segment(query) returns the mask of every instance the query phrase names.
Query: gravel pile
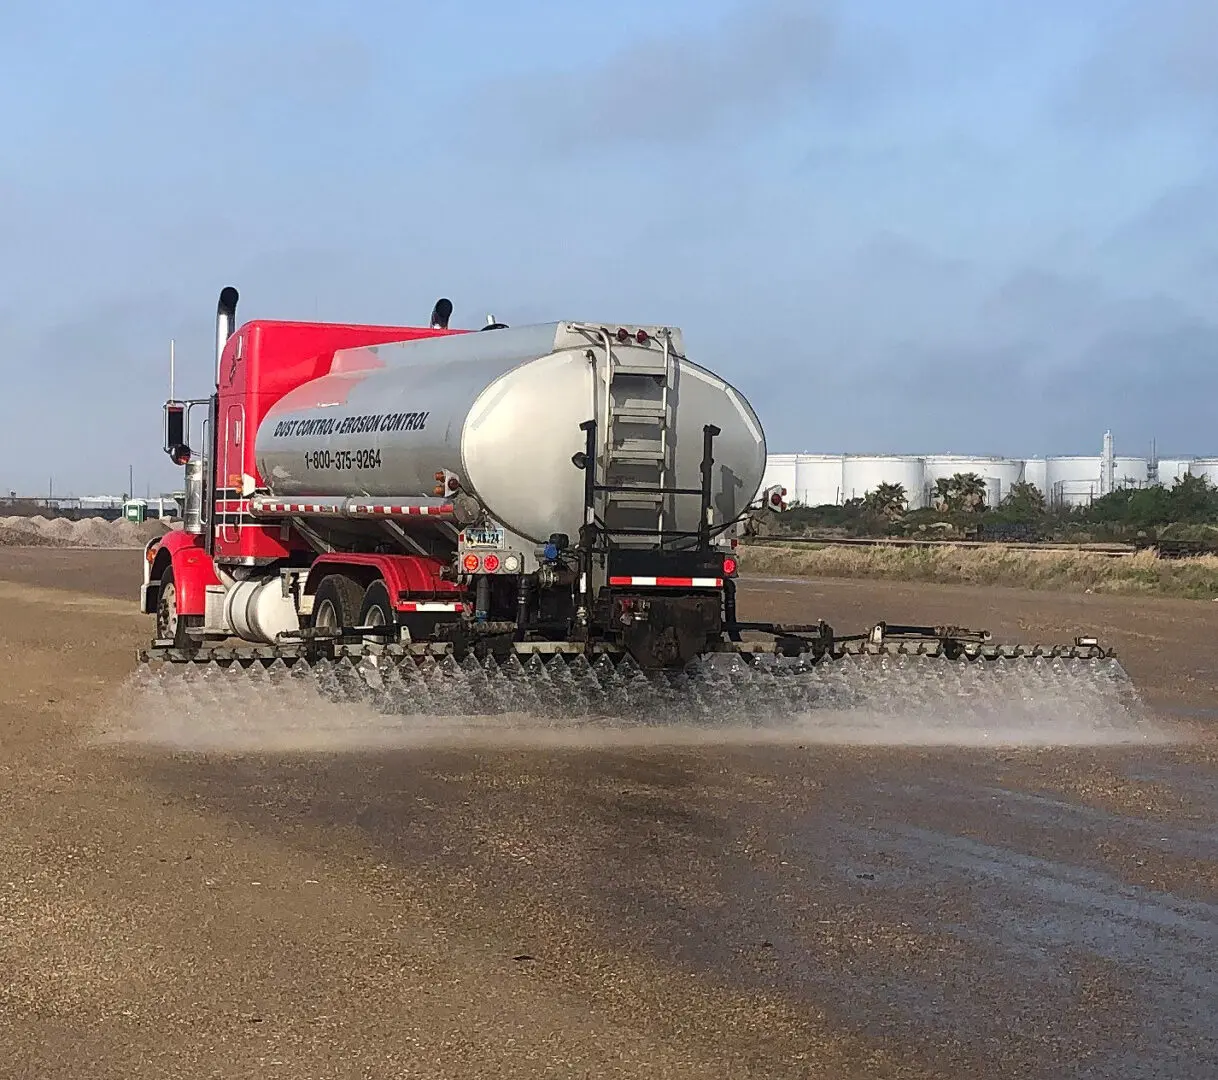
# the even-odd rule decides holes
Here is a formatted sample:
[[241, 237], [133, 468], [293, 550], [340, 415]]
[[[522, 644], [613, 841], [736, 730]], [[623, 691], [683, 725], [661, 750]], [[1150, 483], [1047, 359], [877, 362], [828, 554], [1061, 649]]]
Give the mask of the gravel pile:
[[147, 541], [163, 534], [174, 526], [170, 523], [155, 519], [139, 523], [129, 522], [125, 520], [111, 521], [98, 517], [79, 519], [12, 516], [0, 518], [0, 546], [23, 546], [85, 548], [142, 548]]

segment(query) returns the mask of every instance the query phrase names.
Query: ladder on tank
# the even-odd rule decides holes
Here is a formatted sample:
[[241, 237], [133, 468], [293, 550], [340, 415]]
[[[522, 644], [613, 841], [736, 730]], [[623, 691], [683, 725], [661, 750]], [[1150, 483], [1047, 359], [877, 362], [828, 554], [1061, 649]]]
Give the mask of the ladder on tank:
[[665, 332], [657, 342], [662, 348], [632, 349], [620, 356], [606, 341], [601, 483], [612, 490], [603, 491], [602, 519], [605, 530], [621, 546], [665, 544], [665, 519], [671, 509], [671, 494], [666, 490], [673, 467], [671, 401], [676, 365], [669, 335]]

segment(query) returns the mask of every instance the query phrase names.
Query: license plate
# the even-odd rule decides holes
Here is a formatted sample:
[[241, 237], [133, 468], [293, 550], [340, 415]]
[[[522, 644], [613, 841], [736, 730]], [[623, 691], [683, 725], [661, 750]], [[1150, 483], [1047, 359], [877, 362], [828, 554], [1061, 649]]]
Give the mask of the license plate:
[[504, 533], [502, 529], [494, 528], [480, 528], [478, 529], [467, 529], [464, 534], [464, 542], [466, 547], [481, 547], [502, 548], [504, 544]]

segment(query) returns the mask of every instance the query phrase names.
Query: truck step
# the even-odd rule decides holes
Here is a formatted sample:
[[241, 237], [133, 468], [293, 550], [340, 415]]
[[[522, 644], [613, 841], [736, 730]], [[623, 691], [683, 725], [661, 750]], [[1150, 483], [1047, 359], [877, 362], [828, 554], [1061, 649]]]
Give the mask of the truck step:
[[615, 377], [619, 375], [634, 376], [642, 375], [663, 377], [667, 376], [667, 365], [662, 353], [657, 353], [654, 357], [642, 355], [622, 358], [615, 354], [613, 371]]
[[663, 461], [668, 455], [659, 443], [653, 440], [637, 439], [626, 439], [620, 444], [609, 449], [607, 458], [610, 463], [649, 463]]
[[644, 403], [637, 403], [627, 410], [615, 411], [612, 418], [614, 423], [637, 425], [661, 425], [666, 419], [666, 409], [657, 402], [654, 409], [645, 409], [640, 406]]
[[655, 506], [663, 501], [664, 496], [660, 493], [640, 488], [640, 490], [627, 492], [618, 491], [605, 493], [609, 503], [625, 508], [633, 508], [654, 510]]

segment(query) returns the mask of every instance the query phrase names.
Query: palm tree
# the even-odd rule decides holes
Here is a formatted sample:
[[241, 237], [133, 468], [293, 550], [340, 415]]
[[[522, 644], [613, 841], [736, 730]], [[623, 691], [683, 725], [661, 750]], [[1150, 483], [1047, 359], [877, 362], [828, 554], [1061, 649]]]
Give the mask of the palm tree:
[[1009, 510], [1036, 515], [1043, 514], [1045, 510], [1045, 498], [1041, 491], [1033, 484], [1029, 482], [1022, 481], [1012, 484], [1007, 494], [1002, 501], [1003, 507]]
[[982, 477], [974, 473], [957, 473], [948, 478], [941, 478], [935, 481], [935, 498], [940, 508], [950, 512], [962, 512], [971, 513], [984, 509], [987, 491], [985, 481]]
[[907, 508], [907, 496], [903, 485], [899, 483], [881, 483], [873, 490], [865, 494], [863, 501], [864, 510], [886, 520], [896, 520], [903, 516]]
[[987, 492], [985, 480], [977, 474], [972, 473], [957, 474], [953, 477], [962, 507], [969, 512], [974, 512], [985, 509]]
[[952, 479], [942, 477], [935, 480], [933, 502], [938, 509], [949, 510], [954, 494]]

